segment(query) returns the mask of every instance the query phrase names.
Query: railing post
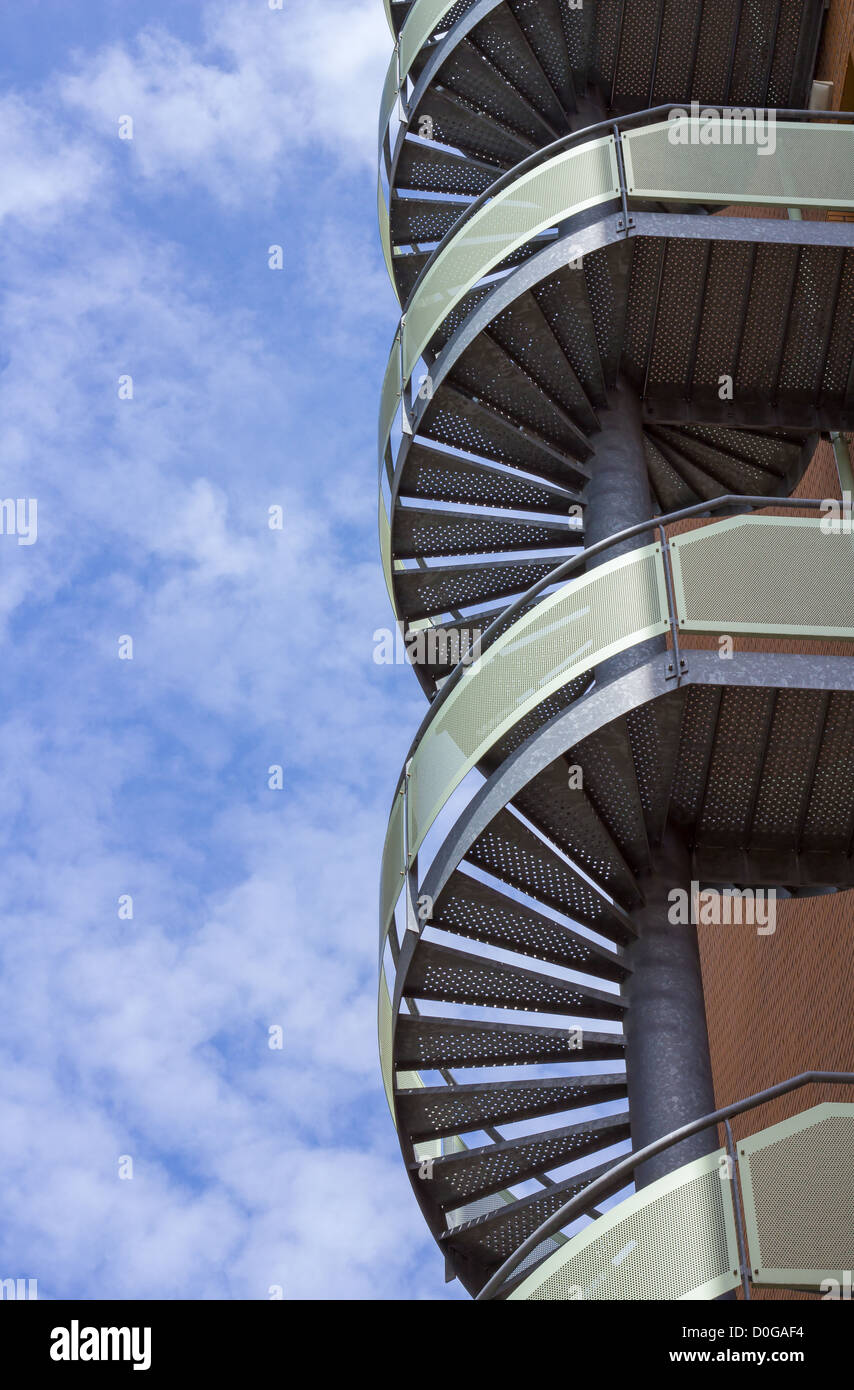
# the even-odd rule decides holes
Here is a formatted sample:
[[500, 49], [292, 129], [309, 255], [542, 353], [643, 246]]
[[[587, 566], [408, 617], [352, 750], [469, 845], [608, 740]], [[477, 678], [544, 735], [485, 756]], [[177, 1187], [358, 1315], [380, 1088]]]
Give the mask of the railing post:
[[404, 831], [404, 870], [405, 916], [406, 930], [420, 934], [420, 924], [418, 914], [418, 868], [417, 855], [411, 857], [409, 821], [410, 785], [412, 758], [406, 764], [404, 775], [404, 811], [403, 815]]
[[733, 1184], [733, 1194], [742, 1282], [745, 1301], [751, 1301], [752, 1297], [750, 1289], [749, 1265], [744, 1233], [743, 1218], [739, 1187], [737, 1150], [734, 1141], [730, 1122], [728, 1118], [724, 1122], [727, 1141], [727, 1151], [731, 1166], [731, 1180]]
[[672, 643], [672, 656], [668, 661], [666, 669], [666, 679], [676, 679], [677, 687], [681, 684], [681, 676], [687, 672], [687, 661], [681, 656], [678, 631], [678, 616], [676, 610], [671, 563], [671, 553], [665, 527], [661, 525], [658, 529], [662, 551], [662, 560], [664, 569]]

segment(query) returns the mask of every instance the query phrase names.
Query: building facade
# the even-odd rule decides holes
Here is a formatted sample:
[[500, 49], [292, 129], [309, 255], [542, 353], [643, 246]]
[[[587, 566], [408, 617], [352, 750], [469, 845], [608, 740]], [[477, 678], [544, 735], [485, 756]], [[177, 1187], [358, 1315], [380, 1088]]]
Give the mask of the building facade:
[[402, 308], [381, 396], [379, 534], [389, 598], [428, 704], [395, 793], [382, 865], [379, 1029], [384, 1082], [412, 1187], [453, 1276], [477, 1298], [578, 1299], [835, 1296], [854, 1264], [854, 1056], [851, 1040], [850, 888], [854, 885], [854, 531], [846, 503], [854, 489], [846, 434], [854, 428], [854, 124], [836, 113], [854, 108], [854, 5], [820, 0], [389, 0], [394, 52], [382, 99], [378, 201], [384, 254]]

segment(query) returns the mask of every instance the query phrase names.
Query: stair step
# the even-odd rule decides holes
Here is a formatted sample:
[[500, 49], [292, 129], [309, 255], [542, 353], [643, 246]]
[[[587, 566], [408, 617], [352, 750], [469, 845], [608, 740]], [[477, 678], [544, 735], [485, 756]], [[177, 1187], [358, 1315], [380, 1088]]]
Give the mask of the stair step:
[[611, 940], [624, 943], [635, 936], [630, 920], [617, 906], [610, 903], [515, 816], [506, 810], [498, 813], [467, 852], [467, 860], [538, 901], [555, 909]]
[[415, 951], [405, 980], [404, 995], [413, 999], [533, 1012], [620, 1021], [626, 1010], [619, 997], [587, 985], [582, 985], [438, 944], [422, 938]]
[[397, 1114], [402, 1127], [414, 1142], [452, 1136], [501, 1124], [508, 1124], [625, 1099], [627, 1094], [625, 1073], [613, 1073], [588, 1077], [563, 1077], [532, 1080], [418, 1088], [396, 1092]]
[[572, 1028], [554, 1028], [431, 1017], [409, 1017], [402, 1014], [397, 1023], [395, 1067], [401, 1070], [437, 1070], [443, 1068], [482, 1067], [558, 1063], [581, 1063], [623, 1059], [625, 1051], [622, 1035], [584, 1030], [581, 1048], [577, 1032]]
[[573, 420], [579, 429], [588, 433], [598, 428], [597, 416], [590, 400], [550, 328], [535, 297], [527, 292], [493, 320], [489, 330], [490, 335], [539, 387], [553, 401]]
[[512, 898], [458, 870], [451, 877], [436, 905], [432, 924], [437, 928], [581, 972], [591, 974], [616, 983], [622, 982], [630, 972], [621, 957]]
[[441, 69], [441, 83], [479, 111], [495, 119], [505, 128], [540, 147], [551, 143], [561, 132], [562, 121], [558, 112], [558, 125], [551, 124], [498, 69], [483, 50], [475, 30], [472, 41], [463, 39], [449, 54]]
[[[491, 1194], [626, 1140], [630, 1134], [627, 1115], [596, 1119], [562, 1128], [504, 1141], [435, 1158], [432, 1167], [432, 1178], [427, 1179], [431, 1199], [446, 1210]], [[415, 1161], [410, 1168], [417, 1173], [420, 1165]]]
[[516, 467], [573, 490], [584, 486], [590, 473], [574, 458], [558, 449], [536, 432], [450, 383], [442, 383], [418, 423], [418, 433], [447, 446], [477, 454], [487, 460]]
[[585, 279], [578, 271], [565, 268], [544, 280], [532, 292], [566, 358], [594, 407], [607, 408], [608, 396]]
[[736, 458], [722, 450], [678, 430], [662, 426], [651, 432], [657, 441], [666, 443], [684, 459], [688, 461], [728, 492], [741, 493], [748, 495], [769, 495], [779, 491], [779, 479], [776, 474], [741, 459]]
[[462, 154], [437, 144], [408, 139], [403, 142], [398, 156], [396, 172], [396, 188], [447, 194], [474, 198], [480, 195], [500, 176], [504, 169], [503, 164], [489, 164], [469, 158]]
[[[553, 1214], [597, 1179], [605, 1176], [610, 1165], [601, 1165], [586, 1170], [578, 1176], [550, 1185], [544, 1190], [499, 1206], [486, 1214], [452, 1227], [441, 1236], [441, 1243], [482, 1264], [485, 1277], [506, 1259]], [[624, 1175], [597, 1193], [595, 1201], [601, 1203], [625, 1186]]]
[[513, 805], [624, 907], [629, 908], [641, 900], [633, 875], [616, 844], [582, 788], [570, 786], [569, 763], [560, 757], [513, 797]]
[[823, 730], [821, 744], [802, 833], [802, 847], [805, 853], [848, 854], [854, 835], [854, 694], [846, 692], [831, 692]]
[[427, 90], [410, 115], [409, 128], [419, 133], [429, 133], [429, 137], [440, 144], [453, 147], [482, 161], [512, 167], [537, 149], [538, 143], [510, 129], [463, 100], [455, 93], [434, 82]]
[[700, 500], [697, 494], [681, 476], [657, 446], [648, 430], [644, 436], [644, 446], [646, 462], [651, 486], [662, 514], [681, 509], [693, 505]]
[[825, 692], [781, 689], [777, 695], [750, 832], [749, 849], [786, 849], [797, 852], [807, 809], [830, 698]]
[[568, 519], [570, 506], [580, 502], [580, 494], [545, 481], [523, 476], [517, 471], [510, 471], [474, 460], [468, 460], [415, 441], [410, 446], [401, 477], [400, 493], [402, 497], [509, 509], [554, 514]]
[[697, 825], [697, 839], [710, 846], [725, 848], [744, 847], [748, 842], [754, 807], [760, 784], [762, 768], [773, 717], [776, 691], [761, 688], [725, 687], [722, 695], [702, 810]]
[[552, 400], [487, 332], [479, 336], [454, 364], [451, 375], [452, 382], [495, 409], [531, 429], [561, 452], [582, 460], [593, 453], [585, 436], [559, 404]]
[[619, 719], [577, 744], [567, 757], [582, 769], [583, 787], [635, 875], [647, 871], [651, 863], [643, 808], [638, 787], [628, 730], [624, 720]]
[[[465, 513], [397, 506], [394, 515], [392, 547], [395, 558], [407, 558], [486, 554], [516, 550], [529, 551], [541, 549], [575, 550], [583, 547], [583, 533], [570, 528], [567, 522], [529, 520], [475, 512]], [[554, 564], [558, 564], [561, 557], [555, 557]]]
[[542, 560], [491, 561], [479, 564], [445, 565], [419, 569], [395, 571], [394, 584], [402, 615], [410, 621], [452, 612], [459, 609], [523, 593], [540, 579], [546, 577], [555, 567], [554, 559]]
[[625, 716], [632, 752], [636, 778], [645, 821], [648, 842], [652, 845], [660, 845], [666, 824], [679, 748], [679, 736], [683, 715], [686, 691], [682, 689], [639, 707]]
[[410, 197], [399, 197], [393, 200], [390, 219], [392, 243], [395, 247], [402, 244], [412, 245], [439, 242], [470, 205], [466, 202]]
[[[537, 99], [542, 100], [546, 90], [552, 94], [556, 124], [562, 116], [566, 127], [566, 113], [575, 111], [577, 103], [575, 84], [569, 59], [560, 9], [554, 0], [511, 0], [511, 9], [520, 32], [524, 33], [533, 61], [545, 84], [542, 96], [538, 88]], [[527, 87], [537, 76], [530, 63], [522, 61], [522, 53], [517, 47], [513, 53], [509, 76], [533, 95], [533, 88]], [[515, 76], [517, 63], [519, 76]]]

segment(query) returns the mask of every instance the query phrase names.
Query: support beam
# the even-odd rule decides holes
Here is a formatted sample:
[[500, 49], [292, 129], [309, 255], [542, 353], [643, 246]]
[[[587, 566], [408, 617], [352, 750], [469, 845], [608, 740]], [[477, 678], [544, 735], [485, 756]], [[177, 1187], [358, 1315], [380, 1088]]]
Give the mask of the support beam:
[[[715, 1101], [696, 927], [668, 920], [670, 890], [683, 889], [690, 894], [691, 859], [688, 849], [671, 828], [656, 851], [654, 872], [638, 881], [646, 902], [631, 914], [638, 936], [625, 953], [633, 973], [622, 990], [628, 1006], [625, 1028], [628, 1086], [633, 1149], [639, 1149], [715, 1108]], [[718, 1148], [715, 1131], [701, 1132], [640, 1165], [635, 1179], [639, 1188]]]
[[[595, 457], [587, 463], [592, 475], [584, 493], [585, 543], [589, 546], [653, 516], [654, 512], [645, 457], [641, 402], [639, 395], [622, 379], [610, 393], [609, 408], [601, 413], [601, 431], [594, 437]], [[596, 683], [605, 684], [642, 665], [657, 653], [665, 653], [666, 643], [664, 637], [656, 637], [608, 660], [596, 669]], [[592, 568], [640, 548], [654, 540], [654, 533], [635, 537], [604, 552], [591, 562]]]

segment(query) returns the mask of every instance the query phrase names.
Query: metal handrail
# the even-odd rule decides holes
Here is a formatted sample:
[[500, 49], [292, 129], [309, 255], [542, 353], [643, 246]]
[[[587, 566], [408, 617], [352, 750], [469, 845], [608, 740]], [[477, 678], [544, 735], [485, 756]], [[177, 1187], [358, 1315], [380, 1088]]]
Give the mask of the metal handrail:
[[[685, 103], [672, 102], [621, 117], [604, 120], [568, 133], [530, 155], [502, 174], [473, 201], [448, 229], [423, 266], [402, 306], [404, 315], [421, 285], [424, 277], [438, 256], [478, 211], [502, 191], [526, 173], [551, 159], [574, 144], [611, 132], [619, 144], [623, 131], [648, 124], [667, 115], [674, 110], [684, 112], [687, 108]], [[805, 123], [854, 122], [854, 113], [803, 109], [752, 108], [757, 119], [773, 116], [774, 120], [803, 119]], [[623, 159], [619, 162], [620, 174], [620, 195], [625, 202], [630, 195], [626, 183]], [[723, 113], [735, 109], [732, 105], [702, 104], [702, 111]]]
[[[592, 545], [561, 563], [531, 586], [511, 603], [490, 623], [476, 643], [476, 657], [480, 656], [499, 635], [498, 629], [514, 618], [546, 589], [560, 581], [604, 551], [646, 532], [656, 530], [682, 520], [736, 507], [754, 510], [776, 507], [817, 510], [826, 505], [826, 499], [758, 497], [728, 494], [711, 501], [706, 501], [628, 527]], [[395, 788], [396, 798], [404, 781], [405, 769], [423, 739], [437, 712], [444, 704], [471, 664], [471, 657], [468, 653], [451, 672], [430, 705], [414, 737], [404, 762], [404, 766]]]
[[640, 1164], [681, 1141], [703, 1130], [727, 1121], [732, 1117], [809, 1084], [831, 1084], [854, 1085], [854, 1073], [812, 1071], [803, 1073], [693, 1121], [645, 1146], [617, 1163], [552, 1214], [508, 1257], [476, 1296], [476, 1301], [485, 1301], [496, 1293], [515, 1269], [544, 1240], [590, 1207], [594, 1199], [612, 1186], [614, 1179], [633, 1172]]

